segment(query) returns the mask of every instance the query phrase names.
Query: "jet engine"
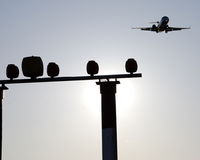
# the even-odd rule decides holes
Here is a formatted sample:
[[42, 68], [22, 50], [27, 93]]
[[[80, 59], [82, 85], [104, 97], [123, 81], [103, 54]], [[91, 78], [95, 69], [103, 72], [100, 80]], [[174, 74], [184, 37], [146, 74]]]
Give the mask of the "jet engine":
[[156, 31], [157, 34], [158, 32], [158, 28], [155, 24], [153, 25], [152, 26], [152, 31]]
[[152, 25], [152, 29], [155, 30], [157, 29], [157, 27], [154, 23], [154, 25]]

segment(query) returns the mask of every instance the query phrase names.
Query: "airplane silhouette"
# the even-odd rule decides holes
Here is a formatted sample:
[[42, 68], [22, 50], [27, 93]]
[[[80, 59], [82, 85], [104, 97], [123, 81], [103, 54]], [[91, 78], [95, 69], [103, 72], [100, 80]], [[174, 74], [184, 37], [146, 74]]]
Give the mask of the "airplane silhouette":
[[190, 27], [185, 28], [177, 27], [172, 27], [168, 26], [169, 18], [167, 16], [163, 16], [160, 21], [154, 22], [150, 22], [153, 23], [157, 23], [157, 25], [155, 24], [152, 25], [152, 27], [136, 27], [131, 29], [140, 29], [144, 31], [152, 31], [157, 33], [165, 31], [165, 33], [172, 31], [176, 31], [184, 29], [190, 29]]

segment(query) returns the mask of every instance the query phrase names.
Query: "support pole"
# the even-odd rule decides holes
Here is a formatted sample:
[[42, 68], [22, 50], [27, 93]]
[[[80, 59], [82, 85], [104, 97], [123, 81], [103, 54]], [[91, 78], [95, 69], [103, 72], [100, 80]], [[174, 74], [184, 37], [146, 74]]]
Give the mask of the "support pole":
[[2, 103], [3, 99], [3, 91], [9, 89], [4, 85], [3, 84], [0, 88], [0, 160], [2, 160], [2, 134], [3, 130], [2, 132], [3, 126], [2, 128], [3, 124], [3, 117], [2, 115], [3, 113], [2, 105], [3, 101]]
[[97, 82], [97, 85], [100, 85], [101, 100], [102, 110], [102, 144], [103, 160], [117, 160], [117, 131], [116, 112], [116, 105], [115, 98], [116, 88], [116, 84], [119, 84], [119, 81], [108, 81], [106, 82]]
[[1, 86], [0, 91], [0, 102], [1, 100], [0, 105], [0, 160], [2, 160], [2, 108], [3, 94], [3, 90]]

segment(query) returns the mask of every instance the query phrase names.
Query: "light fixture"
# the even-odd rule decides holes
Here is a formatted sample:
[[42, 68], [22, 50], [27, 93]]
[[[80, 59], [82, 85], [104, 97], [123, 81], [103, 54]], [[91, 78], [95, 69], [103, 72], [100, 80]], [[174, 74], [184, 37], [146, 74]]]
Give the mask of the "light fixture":
[[51, 78], [55, 77], [59, 75], [59, 70], [60, 72], [59, 67], [56, 63], [52, 62], [50, 62], [47, 67], [47, 75], [51, 77]]
[[132, 58], [129, 58], [126, 62], [125, 67], [127, 72], [131, 74], [132, 74], [137, 71], [138, 66], [136, 60]]
[[87, 73], [91, 75], [92, 76], [93, 76], [98, 73], [99, 69], [99, 67], [97, 63], [93, 60], [90, 60], [87, 64]]
[[13, 79], [18, 77], [19, 75], [19, 70], [17, 66], [13, 64], [8, 64], [7, 68], [6, 69], [6, 74], [9, 79], [10, 77], [10, 80], [14, 80]]
[[22, 64], [22, 68], [23, 74], [25, 77], [31, 77], [29, 78], [34, 79], [38, 77], [43, 75], [43, 63], [41, 58], [36, 56], [30, 56], [32, 57], [27, 57], [23, 58]]

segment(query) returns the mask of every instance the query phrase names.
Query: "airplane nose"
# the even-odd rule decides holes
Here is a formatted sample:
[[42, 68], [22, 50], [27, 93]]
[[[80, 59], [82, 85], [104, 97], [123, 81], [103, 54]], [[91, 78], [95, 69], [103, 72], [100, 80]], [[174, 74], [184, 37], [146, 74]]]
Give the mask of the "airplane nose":
[[165, 17], [165, 21], [168, 22], [169, 22], [169, 18], [167, 17]]
[[165, 16], [161, 19], [165, 22], [168, 22], [169, 20], [170, 19], [166, 16]]

